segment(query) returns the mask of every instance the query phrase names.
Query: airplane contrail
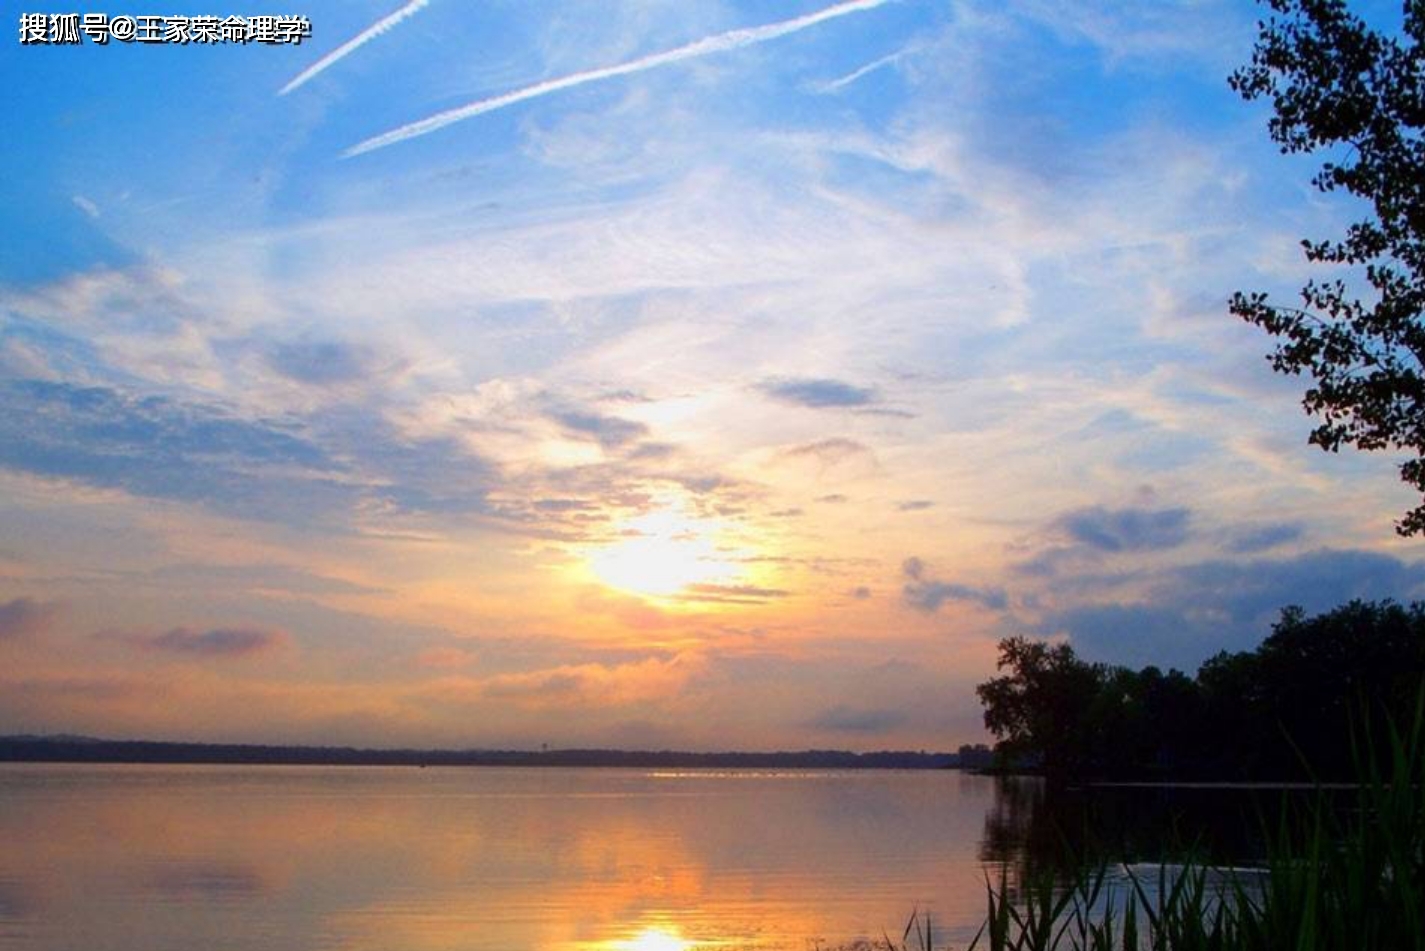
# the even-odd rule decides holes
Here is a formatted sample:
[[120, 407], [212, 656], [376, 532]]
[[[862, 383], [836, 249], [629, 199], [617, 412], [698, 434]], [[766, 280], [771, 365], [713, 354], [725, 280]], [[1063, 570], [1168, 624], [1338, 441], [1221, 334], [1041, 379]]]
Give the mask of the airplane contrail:
[[426, 7], [431, 0], [411, 0], [404, 6], [373, 24], [351, 39], [323, 57], [291, 80], [278, 93], [279, 97], [285, 95], [299, 87], [338, 61], [373, 39], [385, 33], [401, 22]]
[[893, 0], [849, 0], [800, 17], [756, 27], [736, 29], [704, 38], [667, 51], [652, 54], [622, 63], [580, 72], [538, 83], [500, 95], [475, 101], [400, 127], [361, 142], [345, 151], [342, 158], [348, 158], [427, 134], [450, 124], [561, 90], [624, 75], [649, 70], [672, 63], [757, 44], [805, 29], [825, 21], [883, 6]]
[[854, 83], [868, 74], [900, 60], [905, 54], [907, 50], [902, 50], [880, 58], [857, 69], [852, 72], [837, 79], [825, 82], [816, 87], [817, 91], [825, 93], [835, 92]]

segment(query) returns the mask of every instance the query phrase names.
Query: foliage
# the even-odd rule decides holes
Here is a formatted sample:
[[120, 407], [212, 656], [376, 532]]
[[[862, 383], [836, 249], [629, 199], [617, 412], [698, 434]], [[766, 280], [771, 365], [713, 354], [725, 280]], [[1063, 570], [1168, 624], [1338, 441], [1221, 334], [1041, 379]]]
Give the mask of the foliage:
[[1350, 810], [1338, 810], [1323, 792], [1302, 810], [1285, 809], [1261, 870], [1220, 869], [1194, 862], [1171, 868], [1160, 865], [1155, 876], [1140, 876], [1127, 869], [1113, 877], [1107, 864], [1082, 863], [1068, 883], [1047, 875], [1034, 876], [1013, 894], [1004, 879], [987, 890], [987, 920], [970, 947], [985, 939], [989, 951], [1260, 951], [1354, 948], [1363, 951], [1425, 951], [1425, 781], [1425, 691], [1417, 695], [1413, 716], [1388, 722], [1383, 743], [1363, 742], [1352, 749], [1357, 794]]
[[1261, 779], [1340, 778], [1351, 774], [1350, 739], [1345, 728], [1355, 704], [1362, 704], [1360, 730], [1374, 741], [1383, 741], [1386, 716], [1404, 717], [1425, 673], [1425, 606], [1356, 601], [1312, 618], [1298, 608], [1285, 608], [1271, 635], [1255, 651], [1217, 655], [1202, 665], [1195, 678], [1150, 666], [1139, 671], [1084, 662], [1068, 646], [1016, 637], [1000, 642], [999, 676], [977, 687], [987, 728], [999, 738], [998, 752], [1008, 761], [1041, 765], [1050, 777], [1195, 777]]
[[[1370, 294], [1358, 299], [1342, 280], [1309, 282], [1301, 292], [1305, 310], [1273, 304], [1261, 293], [1233, 295], [1230, 311], [1281, 339], [1270, 361], [1278, 372], [1295, 375], [1307, 372], [1315, 380], [1303, 397], [1303, 408], [1320, 419], [1309, 440], [1329, 452], [1348, 444], [1363, 450], [1402, 450], [1414, 455], [1400, 466], [1403, 480], [1422, 493], [1425, 486], [1425, 264], [1425, 1], [1406, 0], [1402, 37], [1374, 31], [1339, 0], [1267, 0], [1277, 15], [1262, 23], [1250, 63], [1230, 76], [1231, 86], [1246, 99], [1270, 98], [1275, 112], [1268, 129], [1285, 154], [1325, 151], [1331, 156], [1312, 181], [1321, 192], [1342, 191], [1365, 201], [1371, 211], [1339, 240], [1302, 241], [1309, 262], [1363, 268]], [[1407, 513], [1396, 528], [1407, 535], [1425, 532], [1425, 503]]]
[[999, 750], [1009, 757], [1032, 756], [1040, 760], [1046, 771], [1057, 774], [1071, 768], [1086, 739], [1083, 734], [1089, 723], [1087, 712], [1099, 690], [1104, 670], [1079, 661], [1068, 644], [1053, 645], [1015, 636], [1001, 642], [998, 669], [1011, 671], [976, 687], [976, 691], [985, 707], [985, 726], [1000, 739]]

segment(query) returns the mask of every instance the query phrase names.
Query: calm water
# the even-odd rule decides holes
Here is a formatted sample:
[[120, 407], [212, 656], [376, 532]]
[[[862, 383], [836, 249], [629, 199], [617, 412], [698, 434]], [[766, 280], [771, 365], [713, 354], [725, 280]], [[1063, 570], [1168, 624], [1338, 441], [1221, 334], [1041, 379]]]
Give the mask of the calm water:
[[813, 949], [898, 933], [913, 908], [930, 909], [946, 939], [968, 939], [983, 915], [984, 868], [995, 853], [1008, 803], [993, 780], [954, 772], [656, 772], [618, 769], [376, 768], [4, 765], [0, 773], [0, 949], [153, 951], [207, 949], [359, 949], [409, 951], [686, 951], [693, 948]]

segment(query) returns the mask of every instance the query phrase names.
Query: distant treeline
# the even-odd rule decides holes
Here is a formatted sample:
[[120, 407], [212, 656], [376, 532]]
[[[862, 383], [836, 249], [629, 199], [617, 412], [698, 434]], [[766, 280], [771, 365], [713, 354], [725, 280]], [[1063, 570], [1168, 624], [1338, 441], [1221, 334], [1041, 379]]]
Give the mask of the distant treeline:
[[1141, 778], [1271, 780], [1328, 780], [1355, 777], [1353, 756], [1371, 736], [1375, 749], [1387, 749], [1386, 720], [1409, 724], [1425, 683], [1425, 606], [1355, 601], [1312, 618], [1295, 606], [1284, 609], [1270, 636], [1255, 651], [1217, 654], [1201, 666], [1195, 677], [1150, 666], [1141, 670], [1084, 662], [1067, 645], [1015, 637], [1000, 643], [999, 667], [1005, 674], [978, 686], [987, 728], [1001, 740], [995, 749], [1003, 766], [1035, 768], [1061, 778]]
[[80, 737], [0, 737], [0, 762], [327, 765], [605, 767], [759, 769], [933, 769], [959, 766], [958, 754], [897, 751], [862, 753], [828, 750], [789, 752], [730, 752], [638, 751], [583, 749], [538, 751], [374, 749], [103, 740]]

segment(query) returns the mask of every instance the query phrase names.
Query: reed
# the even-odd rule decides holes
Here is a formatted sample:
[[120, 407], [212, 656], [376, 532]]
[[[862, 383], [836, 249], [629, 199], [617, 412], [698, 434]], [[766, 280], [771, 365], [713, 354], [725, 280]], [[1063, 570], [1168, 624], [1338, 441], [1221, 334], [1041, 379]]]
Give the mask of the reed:
[[[1423, 692], [1408, 727], [1389, 724], [1384, 742], [1352, 739], [1358, 784], [1344, 811], [1322, 791], [1304, 805], [1287, 803], [1272, 828], [1265, 829], [1266, 858], [1260, 870], [1225, 869], [1192, 859], [1178, 866], [1160, 865], [1150, 877], [1103, 863], [1088, 863], [1068, 881], [1047, 872], [1032, 873], [1012, 889], [1005, 875], [987, 886], [986, 920], [966, 951], [1410, 951], [1425, 951], [1425, 696]], [[914, 915], [901, 940], [900, 951], [932, 951], [930, 918]]]

